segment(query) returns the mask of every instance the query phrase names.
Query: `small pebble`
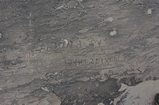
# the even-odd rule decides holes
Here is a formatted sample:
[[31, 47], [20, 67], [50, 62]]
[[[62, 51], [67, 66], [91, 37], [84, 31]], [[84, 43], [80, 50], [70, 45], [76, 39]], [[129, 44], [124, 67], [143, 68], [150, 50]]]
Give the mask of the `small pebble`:
[[77, 8], [75, 7], [79, 4], [75, 1], [71, 1], [67, 3], [66, 8]]
[[64, 41], [67, 45], [68, 44], [68, 40], [66, 39], [64, 39]]
[[15, 65], [16, 64], [14, 60], [10, 62], [12, 63], [10, 64]]
[[98, 103], [98, 105], [105, 105], [102, 103]]
[[59, 73], [57, 72], [56, 71], [54, 75], [57, 75]]
[[43, 100], [37, 105], [50, 105], [50, 104], [47, 100]]
[[114, 30], [110, 32], [110, 36], [113, 36], [117, 34], [116, 30], [114, 28]]
[[80, 29], [79, 33], [84, 33], [88, 32], [89, 29], [86, 28], [81, 30]]
[[148, 9], [147, 12], [147, 14], [150, 14], [148, 15], [152, 14], [152, 9]]
[[104, 19], [104, 21], [111, 22], [113, 21], [113, 17], [109, 17], [106, 19]]

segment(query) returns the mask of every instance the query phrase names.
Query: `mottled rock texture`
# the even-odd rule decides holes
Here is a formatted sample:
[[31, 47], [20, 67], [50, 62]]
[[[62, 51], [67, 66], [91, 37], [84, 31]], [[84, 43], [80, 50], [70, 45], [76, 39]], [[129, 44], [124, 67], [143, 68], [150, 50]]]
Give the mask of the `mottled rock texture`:
[[134, 86], [142, 82], [159, 79], [159, 30], [159, 0], [0, 0], [0, 85], [0, 105], [96, 105], [101, 104], [108, 105], [112, 105], [115, 98], [119, 97], [123, 93], [118, 91], [122, 83], [123, 83], [129, 86]]

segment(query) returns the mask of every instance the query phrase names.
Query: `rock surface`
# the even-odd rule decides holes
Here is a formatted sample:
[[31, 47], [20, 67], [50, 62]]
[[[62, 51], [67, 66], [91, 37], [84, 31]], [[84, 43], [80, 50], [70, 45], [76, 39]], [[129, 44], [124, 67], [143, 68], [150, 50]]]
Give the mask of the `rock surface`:
[[[155, 87], [152, 88], [146, 93], [145, 89], [147, 89], [144, 84], [148, 82], [147, 86], [151, 87], [158, 83], [159, 75], [158, 66], [159, 62], [159, 1], [157, 0], [78, 0], [7, 0], [0, 0], [0, 85], [0, 105], [83, 105], [96, 105], [100, 104], [109, 105], [118, 104], [122, 105], [124, 100], [130, 99], [132, 95], [134, 96], [130, 102], [137, 104], [140, 102], [134, 97], [138, 95], [130, 91], [136, 87], [137, 94], [142, 91], [138, 90], [138, 86], [141, 86], [144, 92], [144, 96], [141, 95], [140, 99], [146, 99], [158, 92]], [[145, 101], [145, 105], [153, 102], [153, 97]], [[118, 91], [122, 85], [123, 83], [126, 89], [122, 91]], [[131, 104], [125, 100], [125, 105]], [[130, 93], [129, 96], [125, 94]]]

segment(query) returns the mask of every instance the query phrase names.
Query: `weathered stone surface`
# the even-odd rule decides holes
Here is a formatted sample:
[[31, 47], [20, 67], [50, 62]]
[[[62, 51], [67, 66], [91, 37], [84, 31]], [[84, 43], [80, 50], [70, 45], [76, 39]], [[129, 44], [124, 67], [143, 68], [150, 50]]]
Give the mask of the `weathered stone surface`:
[[[155, 80], [157, 81], [148, 83], [149, 87], [158, 81], [159, 77], [158, 65], [159, 61], [159, 35], [159, 1], [157, 0], [74, 0], [21, 0], [17, 1], [11, 0], [0, 0], [0, 85], [0, 105], [39, 105], [43, 104], [50, 105], [101, 105], [101, 104], [110, 105], [118, 103], [131, 97], [131, 93], [127, 98], [118, 99], [127, 92], [132, 93], [127, 90], [123, 92], [118, 91], [124, 83], [128, 90], [132, 86], [137, 86], [142, 85], [144, 91], [143, 83]], [[152, 103], [153, 99], [147, 100], [145, 104]], [[155, 96], [155, 90], [151, 96]], [[114, 103], [117, 98], [119, 102]], [[130, 101], [136, 103], [135, 99]]]

